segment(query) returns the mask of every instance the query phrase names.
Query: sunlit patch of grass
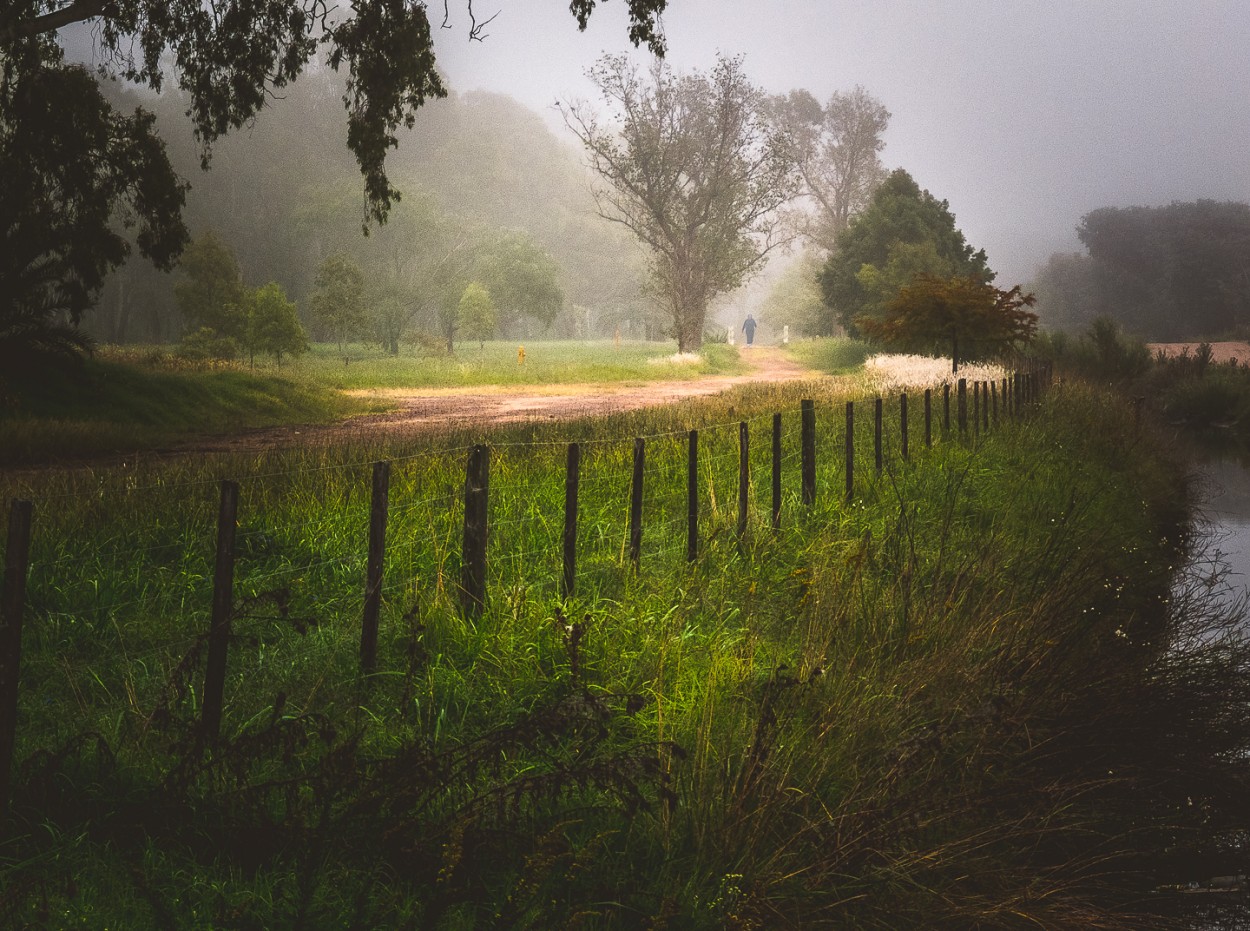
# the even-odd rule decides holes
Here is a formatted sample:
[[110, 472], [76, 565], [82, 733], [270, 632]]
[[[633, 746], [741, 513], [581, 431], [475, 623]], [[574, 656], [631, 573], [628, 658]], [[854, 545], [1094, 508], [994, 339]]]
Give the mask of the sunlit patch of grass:
[[[355, 346], [340, 354], [335, 347], [321, 345], [297, 361], [281, 366], [284, 374], [326, 386], [343, 389], [392, 388], [470, 388], [492, 385], [540, 385], [684, 379], [713, 374], [732, 374], [747, 370], [733, 347], [709, 344], [691, 359], [676, 359], [672, 343], [625, 341], [617, 345], [612, 342], [550, 341], [489, 341], [480, 347], [475, 343], [460, 344], [454, 354], [427, 354], [407, 350], [394, 357], [374, 349]], [[518, 347], [525, 347], [524, 362], [518, 362]]]
[[970, 383], [977, 381], [1000, 382], [1011, 373], [1006, 367], [993, 363], [963, 363], [957, 373], [952, 373], [952, 360], [948, 357], [934, 357], [906, 354], [876, 354], [867, 358], [864, 363], [864, 386], [869, 391], [887, 393], [930, 386], [937, 383], [966, 379]]

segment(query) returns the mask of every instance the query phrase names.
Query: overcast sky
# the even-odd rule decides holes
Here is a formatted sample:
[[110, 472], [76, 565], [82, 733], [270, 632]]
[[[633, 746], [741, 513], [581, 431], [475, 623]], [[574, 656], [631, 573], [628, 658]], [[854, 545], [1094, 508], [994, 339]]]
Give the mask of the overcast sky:
[[[1100, 206], [1163, 203], [1201, 198], [1250, 200], [1250, 3], [1243, 0], [730, 0], [671, 0], [664, 24], [672, 67], [707, 69], [718, 51], [744, 55], [746, 73], [772, 93], [804, 86], [820, 99], [861, 83], [893, 113], [883, 157], [887, 167], [904, 167], [933, 194], [948, 201], [970, 243], [986, 249], [1002, 285], [1025, 279], [1052, 251], [1080, 249], [1073, 229], [1083, 214]], [[624, 0], [609, 0], [596, 10], [586, 33], [579, 33], [564, 0], [474, 0], [477, 18], [498, 12], [484, 42], [467, 42], [464, 6], [450, 5], [457, 20], [437, 37], [439, 61], [457, 92], [480, 88], [508, 93], [559, 123], [550, 106], [559, 97], [595, 97], [582, 72], [603, 52], [628, 50]]]

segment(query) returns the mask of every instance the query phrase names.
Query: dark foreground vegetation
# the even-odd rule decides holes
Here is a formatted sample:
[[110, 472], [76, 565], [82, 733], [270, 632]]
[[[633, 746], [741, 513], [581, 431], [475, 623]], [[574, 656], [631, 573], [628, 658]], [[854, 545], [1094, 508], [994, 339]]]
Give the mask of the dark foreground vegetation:
[[[805, 511], [797, 492], [797, 393], [761, 389], [701, 405], [539, 433], [521, 430], [494, 438], [490, 604], [476, 621], [456, 611], [463, 452], [348, 448], [152, 471], [48, 474], [32, 489], [11, 480], [3, 495], [34, 494], [36, 514], [12, 814], [3, 846], [3, 915], [29, 927], [426, 928], [1143, 927], [1165, 922], [1172, 903], [1157, 887], [1246, 869], [1235, 833], [1247, 823], [1250, 653], [1201, 581], [1176, 582], [1186, 555], [1188, 500], [1180, 463], [1122, 399], [1072, 383], [1050, 394], [1028, 417], [965, 440], [938, 431], [931, 451], [913, 414], [909, 463], [890, 442], [880, 478], [862, 451], [854, 502], [841, 500], [842, 399], [818, 395], [818, 501]], [[221, 738], [210, 742], [199, 728], [216, 476], [243, 478], [235, 614]], [[389, 561], [377, 674], [362, 679], [357, 662], [370, 459], [390, 456], [393, 462]], [[574, 599], [558, 598], [563, 440], [585, 438], [580, 577]], [[649, 434], [646, 528], [638, 574], [625, 557], [625, 516], [633, 435]], [[685, 562], [685, 427], [701, 425], [702, 550]], [[780, 532], [768, 529], [767, 424], [783, 410], [787, 489]], [[753, 426], [751, 519], [742, 539], [735, 529], [738, 419]], [[872, 449], [864, 416], [856, 446]]]

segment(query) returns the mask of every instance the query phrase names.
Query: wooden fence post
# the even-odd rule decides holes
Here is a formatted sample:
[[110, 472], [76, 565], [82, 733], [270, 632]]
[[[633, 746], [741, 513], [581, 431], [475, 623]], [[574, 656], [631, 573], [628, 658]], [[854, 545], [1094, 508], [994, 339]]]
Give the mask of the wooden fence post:
[[854, 483], [854, 402], [848, 401], [845, 408], [845, 491], [846, 499], [849, 503], [853, 499]]
[[693, 429], [689, 431], [688, 442], [687, 501], [687, 561], [695, 561], [698, 553], [698, 431]]
[[997, 380], [992, 380], [989, 385], [990, 389], [990, 395], [993, 412], [993, 422], [996, 428], [998, 423], [998, 401]]
[[629, 556], [634, 566], [635, 572], [639, 571], [640, 563], [642, 532], [642, 512], [645, 453], [645, 440], [639, 437], [634, 439], [634, 448], [629, 517]]
[[772, 508], [771, 526], [774, 531], [779, 530], [781, 525], [782, 485], [782, 413], [774, 413], [772, 424], [772, 465], [771, 474]]
[[470, 450], [466, 471], [462, 560], [461, 609], [467, 616], [476, 617], [482, 613], [486, 602], [489, 474], [490, 449], [484, 445], [478, 444]]
[[20, 667], [22, 626], [29, 562], [32, 514], [32, 503], [28, 500], [13, 500], [10, 505], [6, 548], [3, 592], [0, 596], [0, 831], [7, 820], [10, 798], [13, 753], [15, 749]]
[[804, 399], [801, 403], [801, 466], [802, 500], [804, 505], [809, 506], [814, 505], [816, 490], [816, 473], [815, 450], [816, 442], [814, 400]]
[[380, 461], [373, 464], [365, 596], [361, 640], [361, 670], [367, 674], [373, 672], [376, 667], [376, 657], [378, 634], [378, 621], [384, 573], [385, 539], [388, 511], [390, 462]]
[[574, 595], [576, 584], [576, 566], [580, 471], [580, 444], [573, 442], [568, 445], [566, 461], [566, 486], [562, 548], [563, 552], [562, 599], [568, 599]]
[[747, 421], [741, 421], [739, 425], [739, 476], [737, 533], [740, 538], [745, 536], [747, 528], [749, 497], [750, 467], [749, 460], [749, 426]]
[[228, 643], [230, 635], [233, 604], [233, 582], [239, 486], [234, 481], [221, 481], [211, 616], [206, 671], [202, 709], [202, 727], [209, 740], [215, 740], [219, 734], [222, 714]]
[[877, 397], [874, 404], [874, 445], [875, 469], [878, 474], [883, 470], [883, 398]]
[[931, 389], [926, 388], [924, 395], [924, 435], [926, 448], [931, 448], [932, 444], [932, 434], [931, 397], [932, 393]]
[[965, 378], [958, 379], [958, 426], [961, 436], [966, 433], [967, 427], [967, 382]]
[[979, 436], [981, 428], [980, 381], [973, 381], [973, 422], [974, 434]]
[[951, 390], [949, 382], [943, 384], [943, 430], [944, 434], [949, 433], [951, 425], [950, 406], [950, 396]]
[[908, 403], [908, 396], [905, 392], [900, 395], [900, 438], [901, 444], [900, 448], [902, 460], [907, 461], [909, 457]]

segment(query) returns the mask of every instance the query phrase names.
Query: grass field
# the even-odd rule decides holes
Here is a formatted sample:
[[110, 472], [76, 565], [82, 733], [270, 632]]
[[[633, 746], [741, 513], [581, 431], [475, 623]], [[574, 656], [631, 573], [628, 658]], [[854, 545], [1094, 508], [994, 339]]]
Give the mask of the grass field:
[[[35, 497], [36, 525], [22, 683], [13, 828], [2, 854], [6, 913], [37, 927], [525, 927], [652, 928], [1137, 927], [1149, 887], [1210, 866], [1201, 843], [1244, 814], [1245, 717], [1250, 661], [1197, 602], [1178, 612], [1171, 568], [1183, 551], [1185, 504], [1176, 464], [1134, 433], [1127, 406], [1108, 395], [1070, 386], [1022, 422], [924, 449], [919, 417], [911, 419], [911, 462], [898, 461], [894, 405], [887, 407], [886, 472], [874, 475], [870, 416], [857, 418], [856, 496], [842, 499], [843, 396], [818, 395], [818, 502], [805, 510], [797, 492], [798, 395], [760, 386], [699, 404], [553, 428], [504, 431], [492, 440], [489, 608], [476, 620], [455, 610], [465, 449], [361, 447], [293, 451], [269, 457], [8, 478], [4, 493]], [[218, 477], [240, 478], [239, 557], [222, 741], [211, 743], [198, 731]], [[362, 680], [357, 665], [371, 459], [394, 458], [379, 673]], [[558, 589], [565, 441], [584, 439], [578, 594], [564, 603]], [[648, 436], [641, 571], [625, 557], [633, 436]], [[685, 561], [686, 429], [700, 427], [701, 554]], [[769, 430], [774, 410], [783, 412], [783, 528], [769, 530]], [[745, 538], [736, 535], [738, 420], [750, 424], [750, 517]]]
[[306, 357], [281, 364], [192, 364], [161, 348], [104, 348], [79, 371], [69, 374], [49, 373], [43, 381], [9, 397], [0, 408], [0, 467], [46, 463], [156, 447], [196, 435], [229, 433], [275, 425], [323, 423], [356, 413], [384, 410], [388, 401], [346, 397], [342, 389], [433, 388], [683, 379], [745, 370], [732, 347], [710, 345], [696, 361], [672, 361], [673, 344], [549, 342], [529, 344], [524, 365], [518, 365], [516, 344], [488, 343], [484, 349], [465, 345], [457, 355], [424, 357], [406, 353], [394, 358], [376, 350], [350, 346], [346, 365], [334, 346], [318, 345]]
[[[468, 387], [491, 385], [528, 385], [688, 379], [711, 374], [738, 374], [746, 369], [734, 348], [718, 344], [706, 345], [696, 361], [674, 361], [676, 347], [674, 343], [632, 342], [531, 341], [527, 342], [488, 341], [481, 347], [476, 343], [460, 343], [454, 355], [420, 355], [406, 352], [394, 357], [370, 348], [350, 346], [342, 354], [333, 346], [322, 344], [303, 357], [268, 371], [339, 389]], [[525, 350], [524, 363], [518, 363], [518, 350], [522, 345]]]

